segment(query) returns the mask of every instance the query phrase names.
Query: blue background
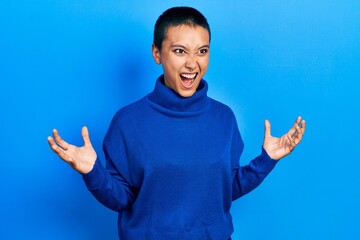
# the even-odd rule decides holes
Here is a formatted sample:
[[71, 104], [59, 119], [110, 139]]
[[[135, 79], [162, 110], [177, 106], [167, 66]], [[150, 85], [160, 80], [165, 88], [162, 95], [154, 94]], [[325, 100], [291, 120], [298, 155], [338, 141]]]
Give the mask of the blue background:
[[82, 144], [80, 133], [81, 126], [88, 125], [96, 151], [103, 157], [101, 144], [111, 118], [117, 109], [138, 99], [153, 89], [155, 79], [163, 70], [154, 63], [151, 54], [152, 32], [157, 17], [167, 8], [178, 5], [189, 5], [197, 8], [207, 17], [212, 29], [211, 58], [209, 70], [205, 78], [210, 83], [209, 95], [229, 105], [235, 112], [245, 143], [245, 151], [241, 159], [243, 165], [260, 153], [263, 135], [263, 120], [268, 119], [272, 122], [272, 135], [279, 136], [289, 129], [298, 114], [307, 120], [307, 131], [303, 141], [292, 155], [282, 160], [261, 186], [248, 195], [234, 202], [232, 210], [235, 228], [233, 239], [360, 239], [359, 219], [360, 215], [359, 137], [360, 43], [360, 2], [354, 0], [252, 1], [167, 1], [31, 0], [4, 1], [0, 2], [0, 159], [0, 239], [117, 239], [117, 214], [99, 204], [86, 189], [80, 176], [51, 152], [45, 140], [55, 126], [65, 139], [75, 144]]

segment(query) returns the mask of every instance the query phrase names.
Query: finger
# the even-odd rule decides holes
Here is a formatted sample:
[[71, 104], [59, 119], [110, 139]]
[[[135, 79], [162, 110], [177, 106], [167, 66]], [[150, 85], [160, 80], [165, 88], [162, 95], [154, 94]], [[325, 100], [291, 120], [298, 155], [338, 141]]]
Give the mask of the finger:
[[265, 137], [270, 137], [271, 135], [271, 125], [269, 121], [267, 120], [265, 120]]
[[293, 135], [287, 134], [287, 138], [289, 145], [289, 150], [292, 151], [293, 151], [296, 145], [295, 139], [291, 136]]
[[55, 142], [63, 149], [66, 150], [68, 149], [69, 144], [61, 138], [57, 130], [55, 129], [53, 129], [53, 134]]
[[296, 125], [296, 133], [291, 137], [294, 139], [296, 146], [302, 139], [302, 137], [303, 133], [299, 125]]
[[299, 133], [298, 128], [299, 130], [298, 126], [301, 125], [301, 116], [298, 116], [295, 121], [294, 125], [292, 127], [288, 132], [289, 135], [290, 133], [292, 137], [297, 136]]
[[303, 135], [305, 132], [306, 126], [306, 122], [307, 121], [303, 120], [301, 122], [301, 129]]
[[83, 128], [82, 126], [82, 135], [84, 142], [84, 146], [86, 147], [90, 147], [92, 146], [89, 135], [88, 129], [85, 125]]
[[48, 142], [53, 152], [57, 154], [60, 158], [66, 162], [68, 162], [68, 163], [72, 161], [70, 157], [64, 152], [62, 148], [58, 147], [52, 138], [49, 136], [48, 138]]
[[300, 123], [295, 126], [296, 130], [296, 131], [292, 136], [294, 139], [296, 145], [300, 143], [302, 139], [303, 135], [305, 132], [306, 127], [306, 123], [305, 120], [301, 120], [301, 119], [299, 116], [296, 122], [297, 124], [298, 122]]
[[292, 126], [288, 132], [288, 134], [292, 137], [293, 137], [297, 136], [298, 132], [297, 133], [297, 128], [298, 124], [295, 122], [293, 126]]
[[297, 125], [296, 126], [296, 132], [295, 136], [299, 136], [300, 140], [302, 137], [302, 136], [305, 132], [306, 125], [305, 120], [301, 120], [299, 124]]
[[56, 146], [57, 147], [55, 142], [54, 141], [52, 137], [48, 136], [47, 141], [48, 139], [48, 143], [52, 151], [56, 153], [55, 148], [56, 150]]

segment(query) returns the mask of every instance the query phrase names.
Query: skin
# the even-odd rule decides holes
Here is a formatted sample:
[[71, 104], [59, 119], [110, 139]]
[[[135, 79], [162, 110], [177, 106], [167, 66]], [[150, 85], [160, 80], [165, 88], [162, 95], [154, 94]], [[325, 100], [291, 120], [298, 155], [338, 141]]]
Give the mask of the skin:
[[56, 129], [53, 130], [53, 138], [49, 136], [48, 138], [48, 142], [52, 151], [58, 155], [62, 160], [66, 162], [75, 170], [80, 173], [85, 174], [91, 171], [96, 161], [97, 155], [92, 145], [89, 137], [89, 133], [87, 127], [82, 127], [82, 136], [84, 143], [83, 147], [78, 147], [68, 143], [61, 138]]
[[[152, 52], [155, 62], [162, 65], [164, 72], [164, 80], [166, 85], [183, 97], [190, 97], [195, 93], [200, 81], [205, 74], [208, 68], [209, 58], [209, 33], [203, 27], [195, 26], [181, 25], [183, 26], [171, 27], [167, 30], [166, 36], [163, 42], [161, 52], [154, 44], [152, 47]], [[70, 144], [63, 140], [56, 129], [53, 130], [53, 137], [48, 136], [48, 142], [52, 151], [79, 173], [86, 174], [92, 170], [97, 158], [97, 155], [91, 143], [87, 127], [82, 127], [82, 137], [84, 141], [84, 145], [80, 147]], [[265, 130], [263, 147], [270, 157], [275, 160], [279, 160], [284, 157], [290, 154], [301, 141], [306, 129], [306, 124], [304, 119], [303, 121], [299, 115], [288, 132], [278, 138], [271, 135], [271, 126], [269, 121], [265, 119]], [[184, 82], [181, 76], [184, 74], [197, 76], [191, 81]]]
[[265, 119], [265, 131], [264, 138], [263, 147], [270, 157], [275, 160], [279, 160], [284, 157], [290, 154], [301, 141], [306, 129], [306, 123], [299, 115], [293, 125], [287, 133], [283, 135], [279, 138], [273, 137], [271, 134], [271, 126], [269, 121]]
[[[210, 48], [209, 37], [209, 33], [205, 28], [198, 26], [181, 25], [174, 27], [169, 27], [165, 38], [163, 41], [161, 51], [154, 45], [152, 45], [152, 52], [155, 62], [162, 65], [164, 72], [164, 79], [165, 85], [172, 89], [183, 97], [189, 97], [194, 94], [201, 80], [208, 69]], [[185, 84], [181, 77], [182, 73], [187, 75], [191, 74], [196, 76], [192, 84]]]

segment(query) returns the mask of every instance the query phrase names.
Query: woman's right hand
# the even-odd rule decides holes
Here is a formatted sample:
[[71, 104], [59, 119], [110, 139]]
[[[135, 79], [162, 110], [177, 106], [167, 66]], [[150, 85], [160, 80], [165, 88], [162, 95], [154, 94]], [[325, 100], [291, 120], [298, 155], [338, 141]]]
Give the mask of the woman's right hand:
[[80, 173], [83, 174], [89, 173], [93, 168], [94, 165], [97, 158], [97, 155], [90, 141], [89, 135], [87, 127], [82, 127], [82, 135], [84, 142], [84, 146], [78, 147], [68, 143], [62, 139], [56, 129], [53, 130], [53, 138], [49, 136], [48, 138], [48, 142], [53, 152], [55, 152], [59, 157], [70, 165], [74, 169]]

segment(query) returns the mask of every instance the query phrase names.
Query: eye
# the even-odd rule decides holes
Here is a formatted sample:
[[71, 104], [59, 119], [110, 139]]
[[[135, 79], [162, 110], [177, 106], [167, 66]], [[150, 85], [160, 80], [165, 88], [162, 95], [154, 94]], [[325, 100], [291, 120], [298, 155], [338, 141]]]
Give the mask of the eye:
[[186, 52], [182, 49], [176, 49], [173, 51], [177, 54], [183, 54]]
[[201, 55], [206, 55], [204, 54], [208, 53], [208, 49], [204, 48], [205, 49], [201, 49], [197, 52]]

